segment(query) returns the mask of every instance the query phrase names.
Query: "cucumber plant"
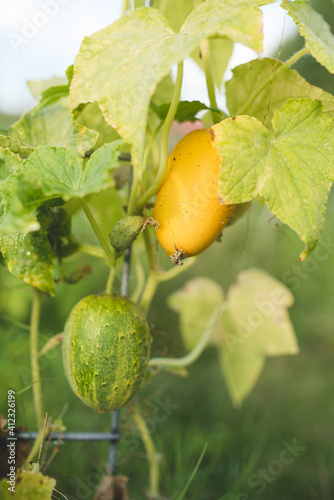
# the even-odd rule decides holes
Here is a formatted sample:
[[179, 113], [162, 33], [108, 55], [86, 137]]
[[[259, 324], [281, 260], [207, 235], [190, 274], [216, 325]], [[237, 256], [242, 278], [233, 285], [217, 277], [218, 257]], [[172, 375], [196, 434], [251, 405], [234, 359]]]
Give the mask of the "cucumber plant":
[[[252, 200], [262, 199], [277, 218], [296, 232], [305, 246], [298, 259], [303, 260], [316, 247], [323, 227], [327, 198], [334, 179], [334, 139], [333, 114], [334, 96], [310, 84], [290, 66], [308, 54], [334, 74], [334, 37], [325, 21], [306, 0], [284, 0], [281, 5], [294, 20], [305, 40], [305, 46], [285, 62], [271, 58], [259, 58], [235, 68], [225, 87], [228, 115], [218, 108], [216, 94], [222, 87], [223, 77], [235, 43], [241, 43], [260, 55], [263, 48], [262, 12], [259, 7], [272, 4], [275, 0], [220, 0], [154, 1], [151, 7], [123, 0], [122, 16], [115, 23], [84, 39], [73, 65], [67, 69], [63, 84], [54, 86], [52, 81], [30, 82], [30, 88], [39, 103], [0, 135], [0, 248], [2, 265], [31, 288], [33, 298], [30, 333], [31, 351], [31, 386], [39, 435], [27, 460], [36, 460], [44, 429], [51, 430], [45, 419], [38, 351], [40, 309], [56, 293], [59, 281], [72, 285], [85, 278], [88, 272], [85, 266], [68, 278], [66, 271], [67, 260], [76, 255], [90, 255], [105, 262], [107, 279], [102, 293], [83, 297], [64, 321], [63, 354], [65, 373], [74, 392], [87, 405], [101, 412], [126, 405], [131, 408], [149, 458], [149, 498], [159, 498], [159, 464], [151, 437], [140, 414], [140, 387], [164, 369], [182, 375], [210, 343], [218, 350], [223, 375], [233, 403], [239, 406], [252, 390], [260, 374], [266, 356], [298, 353], [297, 341], [287, 311], [294, 299], [287, 287], [260, 269], [243, 270], [225, 294], [218, 283], [206, 277], [195, 277], [169, 296], [168, 306], [179, 314], [182, 338], [188, 354], [182, 358], [149, 357], [151, 339], [146, 318], [158, 286], [195, 266], [200, 253], [205, 261], [206, 249], [216, 241], [234, 213], [239, 217]], [[204, 71], [210, 104], [180, 99], [183, 77], [183, 60], [191, 56]], [[137, 278], [129, 299], [121, 295], [115, 276], [121, 267], [124, 251], [131, 246]], [[197, 122], [202, 127], [183, 138], [169, 157], [168, 140], [173, 122]], [[100, 245], [82, 240], [80, 235], [81, 214], [85, 215]], [[270, 305], [255, 324], [251, 323], [261, 297]], [[43, 347], [43, 353], [62, 340], [59, 335]], [[159, 242], [173, 261], [165, 261]], [[175, 81], [171, 78], [171, 67], [178, 66]], [[5, 483], [0, 482], [4, 495], [8, 495]], [[143, 249], [148, 259], [143, 265]], [[219, 250], [224, 257], [224, 242]]]

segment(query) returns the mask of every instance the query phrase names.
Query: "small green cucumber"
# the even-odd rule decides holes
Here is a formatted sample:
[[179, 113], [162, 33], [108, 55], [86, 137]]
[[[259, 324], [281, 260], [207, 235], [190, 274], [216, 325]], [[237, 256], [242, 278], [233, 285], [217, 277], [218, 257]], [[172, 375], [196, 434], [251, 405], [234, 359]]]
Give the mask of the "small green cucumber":
[[129, 298], [119, 295], [90, 295], [81, 300], [72, 310], [65, 326], [63, 342], [63, 361], [66, 376], [73, 391], [86, 405], [100, 412], [121, 407], [133, 396], [145, 377], [150, 355], [150, 347], [151, 337], [146, 319], [142, 311]]

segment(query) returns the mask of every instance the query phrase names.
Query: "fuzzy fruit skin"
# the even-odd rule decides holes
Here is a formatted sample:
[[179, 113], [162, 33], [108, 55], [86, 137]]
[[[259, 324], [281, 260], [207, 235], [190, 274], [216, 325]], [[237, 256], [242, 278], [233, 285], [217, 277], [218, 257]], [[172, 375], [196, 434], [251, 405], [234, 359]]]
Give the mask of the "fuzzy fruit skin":
[[183, 251], [183, 257], [197, 255], [207, 248], [216, 240], [231, 217], [234, 209], [234, 205], [222, 205], [218, 199], [218, 183], [220, 175], [220, 157], [212, 144], [209, 132], [203, 129], [190, 132], [176, 146], [169, 158], [167, 170], [161, 187], [158, 193], [153, 215], [159, 224], [157, 231], [157, 238], [168, 255], [172, 255], [176, 249]]
[[130, 399], [145, 377], [149, 359], [151, 338], [146, 319], [142, 311], [129, 299], [120, 295], [90, 295], [78, 302], [72, 310], [65, 326], [63, 342], [63, 360], [66, 376], [73, 391], [85, 404], [101, 412], [121, 407]]
[[134, 242], [141, 230], [145, 221], [145, 218], [140, 216], [128, 216], [119, 220], [113, 227], [110, 234], [110, 239], [111, 243], [115, 250], [119, 252], [123, 252], [127, 248]]

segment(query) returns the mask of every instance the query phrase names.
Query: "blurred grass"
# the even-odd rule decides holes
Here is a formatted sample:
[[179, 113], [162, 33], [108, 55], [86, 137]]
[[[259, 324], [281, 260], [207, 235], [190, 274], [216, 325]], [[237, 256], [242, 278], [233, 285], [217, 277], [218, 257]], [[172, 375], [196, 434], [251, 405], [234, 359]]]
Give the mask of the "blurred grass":
[[[182, 492], [206, 442], [208, 446], [198, 471], [185, 498], [203, 500], [262, 498], [271, 500], [300, 498], [330, 500], [334, 493], [333, 452], [332, 437], [334, 379], [333, 348], [333, 290], [334, 276], [333, 253], [325, 260], [317, 263], [314, 271], [306, 273], [306, 263], [298, 263], [298, 257], [303, 245], [285, 225], [278, 233], [266, 207], [254, 203], [250, 213], [230, 228], [225, 230], [222, 243], [214, 245], [202, 255], [194, 267], [172, 281], [160, 286], [149, 314], [149, 321], [158, 346], [166, 333], [168, 340], [168, 354], [178, 356], [184, 353], [178, 329], [178, 317], [165, 304], [166, 296], [194, 276], [209, 275], [222, 285], [225, 292], [237, 272], [251, 266], [261, 267], [282, 281], [287, 271], [295, 275], [294, 265], [306, 275], [294, 292], [296, 301], [290, 311], [301, 349], [300, 356], [268, 359], [257, 386], [239, 410], [233, 408], [219, 369], [217, 354], [213, 348], [207, 349], [199, 360], [189, 368], [189, 378], [180, 378], [163, 372], [151, 380], [142, 390], [139, 397], [158, 452], [161, 453], [162, 494], [173, 499]], [[92, 499], [108, 455], [108, 444], [68, 443], [62, 446], [46, 472], [57, 479], [57, 488], [71, 499]], [[109, 414], [101, 415], [86, 407], [73, 396], [63, 373], [60, 348], [56, 348], [41, 363], [41, 369], [46, 411], [55, 418], [69, 404], [63, 420], [68, 430], [105, 431], [109, 429]], [[81, 255], [66, 262], [66, 269], [70, 272], [79, 264], [92, 263], [93, 273], [77, 286], [58, 284], [56, 299], [43, 298], [42, 334], [41, 345], [51, 336], [62, 331], [65, 320], [73, 305], [86, 294], [102, 291], [106, 280], [106, 268], [103, 262]], [[1, 412], [6, 412], [6, 388], [21, 390], [30, 384], [28, 332], [0, 317], [0, 348], [2, 355], [0, 382], [2, 387]], [[130, 498], [144, 499], [143, 490], [148, 484], [147, 462], [142, 444], [135, 430], [130, 413], [124, 408], [121, 413], [123, 438], [120, 444], [118, 472], [129, 476]], [[2, 290], [0, 300], [2, 313], [24, 323], [29, 323], [30, 289], [3, 269], [1, 275]], [[259, 469], [267, 470], [280, 455], [285, 440], [292, 445], [294, 439], [306, 449], [276, 477], [269, 474], [270, 483], [264, 482], [266, 489], [260, 494]], [[17, 396], [17, 422], [34, 431], [35, 426], [30, 389]], [[323, 241], [330, 239], [334, 212], [334, 197], [330, 196]], [[79, 216], [80, 233], [89, 239], [91, 234]], [[158, 405], [167, 401], [177, 406], [167, 413]], [[165, 266], [169, 261], [158, 251], [159, 258]], [[156, 413], [161, 417], [159, 423], [154, 420]], [[253, 486], [248, 483], [253, 476]]]

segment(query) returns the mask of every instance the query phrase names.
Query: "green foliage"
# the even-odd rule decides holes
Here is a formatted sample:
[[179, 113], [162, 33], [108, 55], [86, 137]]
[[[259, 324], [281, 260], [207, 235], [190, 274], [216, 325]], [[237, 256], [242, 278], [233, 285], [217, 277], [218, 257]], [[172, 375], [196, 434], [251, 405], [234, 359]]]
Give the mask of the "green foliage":
[[263, 196], [270, 209], [282, 222], [286, 223], [299, 234], [306, 247], [300, 258], [304, 259], [317, 243], [323, 227], [324, 215], [328, 194], [334, 178], [333, 166], [334, 154], [334, 139], [332, 121], [323, 113], [320, 101], [306, 99], [291, 99], [279, 110], [275, 111], [272, 123], [275, 136], [271, 139], [267, 128], [253, 117], [241, 116], [225, 120], [214, 126], [214, 141], [222, 160], [222, 166], [219, 190], [224, 203], [242, 203], [250, 200], [259, 195]]
[[[13, 173], [21, 166], [21, 162], [20, 157], [9, 149], [0, 147], [0, 182], [4, 181], [8, 177]], [[11, 140], [11, 146], [13, 143]], [[2, 136], [0, 136], [0, 141]], [[4, 141], [5, 145], [7, 143]], [[14, 147], [15, 149], [15, 144]]]
[[[218, 89], [222, 88], [223, 78], [224, 74], [233, 51], [234, 44], [229, 38], [223, 37], [215, 37], [209, 39], [209, 62], [213, 75], [214, 81]], [[199, 66], [203, 70], [203, 62], [202, 55], [200, 49], [196, 49], [191, 55], [191, 56]]]
[[[199, 101], [180, 101], [177, 108], [174, 119], [180, 123], [187, 121], [194, 122], [198, 119], [196, 116], [199, 111], [206, 110], [213, 110], [222, 113], [218, 110], [216, 110], [207, 106], [203, 103]], [[151, 102], [150, 107], [151, 110], [154, 111], [161, 120], [166, 120], [167, 115], [171, 104], [166, 103], [159, 106], [155, 105], [155, 103]]]
[[69, 107], [69, 97], [63, 97], [56, 102], [40, 109], [36, 109], [30, 112], [25, 113], [21, 119], [9, 128], [8, 134], [17, 139], [24, 145], [32, 149], [45, 145], [57, 147], [65, 147], [73, 149], [79, 156], [84, 156], [85, 152], [93, 148], [98, 138], [97, 133], [73, 122]]
[[[28, 156], [32, 151], [33, 150], [29, 148], [24, 146], [16, 139], [12, 137], [1, 135], [0, 136], [0, 151], [4, 150], [2, 149], [7, 149], [13, 153], [22, 156]], [[3, 175], [1, 172], [1, 176]]]
[[[45, 146], [39, 148], [16, 170], [15, 174], [7, 178], [3, 183], [8, 205], [7, 212], [11, 210], [14, 200], [19, 201], [21, 213], [31, 212], [47, 200], [61, 197], [68, 200], [74, 197], [82, 197], [102, 190], [115, 184], [110, 174], [118, 167], [118, 151], [123, 141], [116, 141], [102, 147], [92, 155], [83, 170], [83, 161], [69, 148], [56, 148]], [[19, 211], [15, 202], [13, 212], [18, 215]]]
[[234, 68], [232, 79], [226, 82], [226, 93], [227, 105], [230, 112], [231, 116], [237, 115], [239, 111], [252, 93], [257, 92], [265, 79], [271, 80], [269, 85], [262, 91], [248, 109], [247, 114], [255, 117], [262, 122], [266, 116], [265, 123], [266, 127], [272, 130], [271, 120], [272, 120], [275, 110], [280, 108], [291, 98], [310, 98], [320, 100], [323, 105], [323, 109], [330, 118], [334, 118], [334, 96], [327, 92], [310, 84], [295, 71], [288, 68], [283, 71], [276, 72], [282, 65], [281, 61], [273, 59], [265, 58], [260, 60], [253, 60], [247, 63]]
[[330, 27], [319, 13], [316, 12], [306, 0], [299, 0], [295, 1], [285, 0], [284, 1], [282, 6], [287, 9], [289, 14], [297, 24], [301, 35], [305, 38], [306, 44], [312, 55], [324, 66], [332, 73], [334, 73], [334, 36], [331, 31]]
[[[171, 29], [166, 18], [156, 9], [139, 8], [135, 10], [112, 25], [84, 40], [74, 65], [74, 77], [71, 88], [72, 103], [74, 108], [83, 103], [98, 101], [106, 121], [116, 129], [123, 139], [131, 145], [135, 167], [140, 164], [144, 149], [147, 115], [150, 99], [158, 82], [168, 74], [172, 65], [182, 60], [198, 46], [201, 40], [214, 35], [225, 36], [236, 42], [240, 42], [259, 52], [262, 50], [262, 31], [261, 12], [257, 6], [273, 2], [270, 0], [255, 2], [232, 1], [222, 4], [214, 0], [209, 0], [191, 12], [183, 25], [179, 34], [175, 34]], [[159, 39], [159, 51], [155, 44]], [[134, 53], [133, 46], [138, 47]]]

